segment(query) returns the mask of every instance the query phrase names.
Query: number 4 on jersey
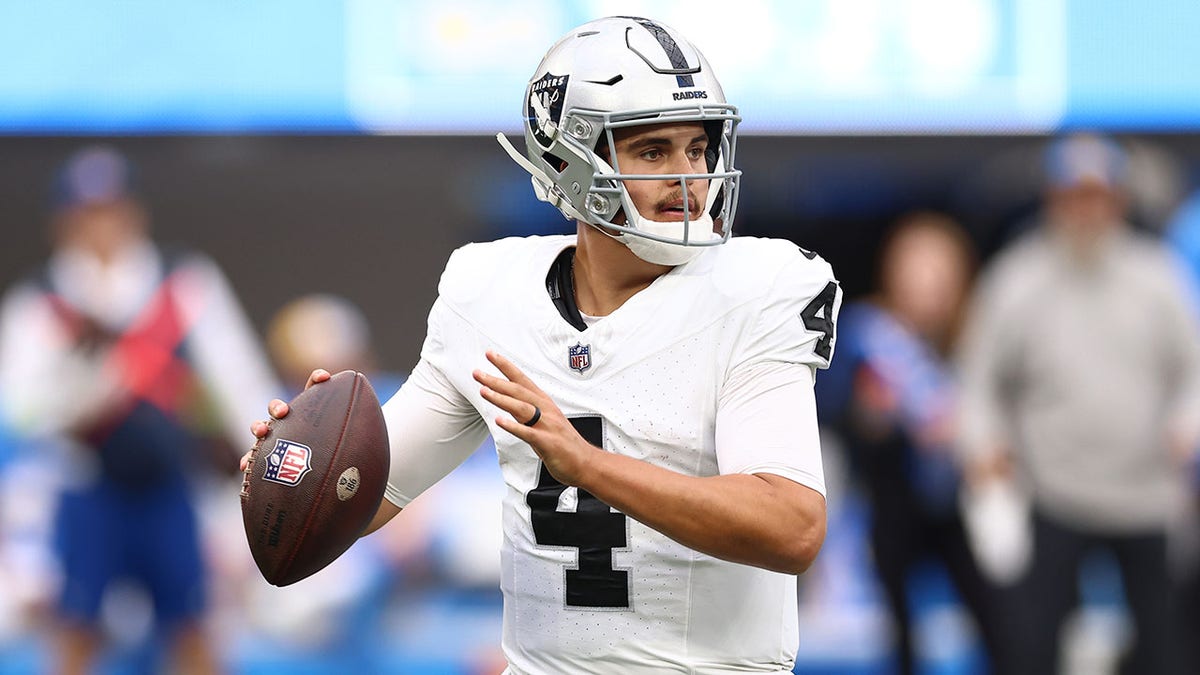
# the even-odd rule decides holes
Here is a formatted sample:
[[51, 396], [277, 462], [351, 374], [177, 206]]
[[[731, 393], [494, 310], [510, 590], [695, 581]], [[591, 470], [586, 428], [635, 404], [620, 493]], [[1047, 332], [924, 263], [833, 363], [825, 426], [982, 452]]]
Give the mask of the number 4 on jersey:
[[[526, 495], [526, 501], [531, 510], [531, 523], [537, 544], [543, 546], [573, 547], [578, 549], [578, 564], [576, 569], [567, 569], [565, 579], [565, 602], [567, 606], [594, 608], [626, 608], [630, 606], [628, 571], [613, 569], [612, 549], [628, 547], [626, 517], [583, 489], [577, 489], [578, 496], [576, 510], [568, 512], [558, 510], [559, 497], [568, 488], [552, 476], [545, 466], [540, 464], [538, 485]], [[594, 445], [602, 447], [603, 438], [601, 417], [572, 417], [570, 421], [583, 438]]]
[[833, 314], [836, 301], [838, 288], [836, 282], [830, 281], [800, 313], [800, 317], [806, 329], [823, 334], [813, 349], [816, 354], [827, 361], [831, 358], [831, 347], [835, 332]]

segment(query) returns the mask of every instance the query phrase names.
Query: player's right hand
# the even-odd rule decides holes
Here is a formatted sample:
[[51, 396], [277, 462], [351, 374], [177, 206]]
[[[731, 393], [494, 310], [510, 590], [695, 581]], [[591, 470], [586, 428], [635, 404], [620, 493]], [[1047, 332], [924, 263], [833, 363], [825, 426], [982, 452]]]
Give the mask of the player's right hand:
[[[272, 419], [282, 419], [289, 413], [289, 405], [280, 399], [272, 399], [268, 405], [268, 413]], [[329, 380], [332, 374], [323, 369], [314, 369], [309, 377], [304, 388], [306, 390], [319, 383]], [[265, 437], [269, 431], [269, 419], [252, 422], [250, 429], [257, 441]], [[239, 470], [244, 472], [254, 451], [254, 446], [241, 457]]]

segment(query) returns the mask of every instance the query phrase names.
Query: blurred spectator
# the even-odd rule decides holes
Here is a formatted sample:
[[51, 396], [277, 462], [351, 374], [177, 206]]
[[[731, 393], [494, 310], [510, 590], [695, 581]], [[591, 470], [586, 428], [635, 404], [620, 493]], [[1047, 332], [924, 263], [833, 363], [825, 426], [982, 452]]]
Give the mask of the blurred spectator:
[[361, 309], [346, 299], [332, 294], [313, 294], [294, 299], [273, 315], [267, 330], [267, 341], [271, 356], [290, 390], [297, 393], [302, 389], [313, 369], [322, 368], [334, 373], [347, 369], [357, 370], [367, 374], [381, 401], [385, 401], [404, 381], [403, 375], [380, 371], [377, 367], [369, 325]]
[[0, 406], [13, 428], [44, 447], [62, 447], [67, 458], [57, 470], [64, 484], [54, 519], [55, 545], [63, 573], [58, 608], [61, 621], [53, 653], [55, 673], [80, 673], [90, 670], [105, 648], [106, 629], [137, 622], [125, 615], [110, 624], [101, 619], [116, 590], [131, 581], [150, 599], [156, 635], [168, 636], [174, 661], [170, 667], [147, 666], [157, 672], [212, 673], [221, 670], [203, 626], [207, 583], [191, 490], [219, 467], [234, 466], [251, 420], [260, 412], [262, 399], [279, 392], [256, 337], [217, 266], [198, 253], [160, 248], [149, 239], [149, 218], [136, 190], [130, 162], [109, 147], [88, 147], [71, 156], [58, 173], [52, 188], [52, 256], [41, 269], [9, 290], [0, 309]]
[[832, 406], [855, 469], [867, 490], [871, 512], [870, 534], [877, 573], [885, 591], [896, 634], [900, 673], [916, 673], [913, 606], [909, 590], [916, 567], [931, 557], [942, 563], [975, 621], [989, 653], [994, 653], [993, 623], [990, 618], [989, 587], [975, 566], [958, 512], [958, 474], [953, 450], [956, 386], [945, 357], [957, 334], [960, 314], [975, 264], [969, 241], [957, 223], [940, 214], [925, 212], [904, 217], [890, 232], [882, 249], [876, 295], [847, 307], [842, 313], [838, 357], [827, 377], [820, 380], [823, 405]]
[[1188, 461], [1200, 429], [1200, 334], [1171, 258], [1160, 244], [1133, 234], [1125, 221], [1126, 158], [1114, 141], [1084, 134], [1055, 141], [1045, 153], [1046, 187], [1040, 226], [1009, 248], [990, 267], [981, 282], [963, 342], [963, 435], [971, 482], [1017, 479], [1026, 485], [1032, 498], [1033, 555], [1030, 567], [1017, 588], [1015, 673], [1055, 673], [1063, 621], [1076, 605], [1079, 568], [1086, 554], [1098, 548], [1110, 552], [1117, 563], [1136, 635], [1125, 664], [1129, 673], [1166, 673], [1170, 633], [1166, 563], [1166, 521], [1181, 503], [1187, 485], [1179, 467]]

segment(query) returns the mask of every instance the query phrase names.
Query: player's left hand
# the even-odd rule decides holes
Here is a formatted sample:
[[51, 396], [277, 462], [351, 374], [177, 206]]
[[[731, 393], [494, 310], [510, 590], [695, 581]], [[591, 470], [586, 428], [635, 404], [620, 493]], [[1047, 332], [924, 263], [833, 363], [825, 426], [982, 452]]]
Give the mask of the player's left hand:
[[[551, 474], [564, 485], [578, 486], [586, 472], [589, 459], [600, 450], [583, 439], [551, 398], [535, 384], [512, 362], [496, 352], [487, 351], [487, 359], [498, 368], [504, 377], [498, 377], [477, 369], [473, 373], [474, 379], [482, 385], [481, 396], [510, 415], [496, 417], [497, 425], [530, 445], [539, 456]], [[532, 425], [527, 425], [539, 411], [540, 415]]]

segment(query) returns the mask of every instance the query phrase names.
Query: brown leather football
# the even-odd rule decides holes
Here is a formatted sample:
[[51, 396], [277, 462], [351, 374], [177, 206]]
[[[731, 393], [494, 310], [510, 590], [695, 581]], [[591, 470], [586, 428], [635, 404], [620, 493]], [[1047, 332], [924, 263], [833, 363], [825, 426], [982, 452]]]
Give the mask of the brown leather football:
[[354, 543], [371, 521], [383, 497], [389, 471], [390, 455], [386, 426], [377, 396], [364, 374], [348, 369], [302, 392], [291, 403], [287, 416], [269, 422], [269, 433], [255, 445], [245, 473], [241, 495], [242, 514], [249, 546], [264, 579], [277, 586], [286, 586], [314, 574], [337, 558]]

